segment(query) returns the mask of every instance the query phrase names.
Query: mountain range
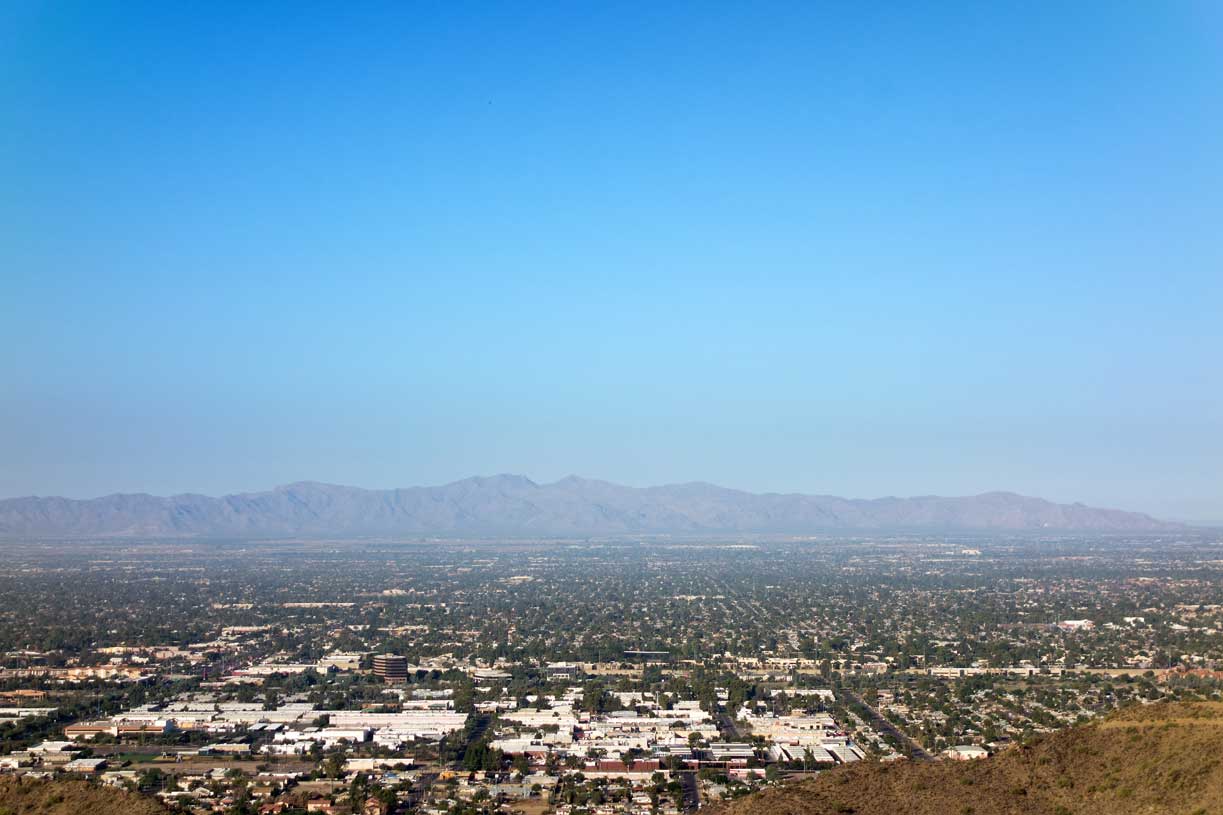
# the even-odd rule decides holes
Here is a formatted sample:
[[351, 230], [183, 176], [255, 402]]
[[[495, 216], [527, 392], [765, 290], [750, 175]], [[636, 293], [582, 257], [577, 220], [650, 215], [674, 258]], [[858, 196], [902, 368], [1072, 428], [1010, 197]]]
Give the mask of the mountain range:
[[442, 486], [373, 490], [303, 481], [266, 491], [213, 497], [193, 494], [160, 497], [144, 494], [121, 494], [86, 500], [51, 497], [29, 497], [0, 500], [0, 537], [269, 537], [292, 536], [556, 536], [731, 533], [799, 534], [851, 530], [1159, 532], [1182, 528], [1143, 514], [1057, 503], [1000, 491], [967, 497], [891, 497], [868, 500], [794, 494], [755, 494], [698, 482], [641, 489], [573, 476], [543, 485], [518, 474], [469, 478]]

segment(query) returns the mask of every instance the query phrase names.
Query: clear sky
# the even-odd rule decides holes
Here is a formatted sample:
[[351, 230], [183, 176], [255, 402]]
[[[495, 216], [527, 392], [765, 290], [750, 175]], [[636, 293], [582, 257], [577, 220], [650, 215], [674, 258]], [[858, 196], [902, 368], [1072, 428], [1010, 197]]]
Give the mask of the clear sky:
[[573, 473], [637, 485], [701, 479], [745, 489], [875, 496], [1010, 490], [1189, 519], [1223, 519], [1223, 4], [1215, 2], [883, 3], [256, 3], [10, 2], [0, 17], [0, 495], [231, 492], [308, 479], [377, 487], [440, 483], [471, 475], [514, 471], [544, 482]]

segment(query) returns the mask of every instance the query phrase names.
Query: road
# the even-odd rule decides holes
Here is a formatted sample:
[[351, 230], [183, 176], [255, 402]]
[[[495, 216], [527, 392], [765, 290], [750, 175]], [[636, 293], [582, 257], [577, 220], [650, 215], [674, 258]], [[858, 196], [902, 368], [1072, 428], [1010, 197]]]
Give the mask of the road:
[[722, 732], [724, 738], [729, 741], [736, 742], [741, 740], [742, 736], [738, 730], [732, 718], [725, 711], [718, 711], [716, 714], [717, 723]]
[[874, 708], [868, 704], [858, 695], [842, 687], [841, 692], [845, 698], [862, 706], [868, 713], [873, 727], [880, 732], [888, 733], [900, 743], [909, 746], [911, 757], [918, 761], [932, 761], [933, 757], [910, 737], [885, 718]]
[[492, 719], [491, 715], [487, 714], [476, 714], [476, 722], [468, 735], [468, 744], [478, 741], [484, 734], [490, 726]]
[[692, 770], [686, 770], [678, 773], [680, 782], [683, 787], [683, 808], [685, 812], [690, 812], [694, 811], [700, 807], [700, 797], [698, 780], [696, 771]]

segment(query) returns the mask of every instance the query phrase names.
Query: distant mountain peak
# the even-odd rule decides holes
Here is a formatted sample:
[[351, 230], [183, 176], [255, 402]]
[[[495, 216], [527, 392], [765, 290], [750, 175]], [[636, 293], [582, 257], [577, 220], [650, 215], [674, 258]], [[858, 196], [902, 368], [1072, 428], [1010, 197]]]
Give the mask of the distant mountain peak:
[[455, 483], [469, 483], [481, 485], [534, 488], [539, 486], [536, 482], [521, 474], [502, 473], [489, 476], [474, 476]]
[[313, 490], [345, 490], [360, 489], [352, 487], [324, 482], [308, 480], [303, 480], [275, 487], [272, 492], [295, 492]]
[[540, 484], [523, 475], [505, 473], [489, 476], [477, 476], [437, 487], [373, 490], [314, 481], [295, 482], [266, 491], [222, 496], [183, 495], [161, 498], [145, 495], [114, 495], [85, 501], [60, 498], [17, 498], [0, 501], [0, 537], [140, 536], [259, 537], [298, 536], [554, 536], [753, 533], [795, 535], [837, 531], [1160, 532], [1184, 528], [1143, 514], [1065, 504], [996, 491], [968, 497], [894, 497], [866, 500], [779, 493], [754, 494], [701, 482], [634, 488], [572, 475], [550, 484]]

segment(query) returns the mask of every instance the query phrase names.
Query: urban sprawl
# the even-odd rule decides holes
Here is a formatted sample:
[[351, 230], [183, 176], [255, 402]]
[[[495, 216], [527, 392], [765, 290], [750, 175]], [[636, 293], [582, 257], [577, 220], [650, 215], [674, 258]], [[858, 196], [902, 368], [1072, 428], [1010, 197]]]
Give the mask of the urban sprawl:
[[793, 777], [853, 762], [972, 760], [1125, 705], [1172, 699], [1223, 698], [1223, 540], [1204, 532], [1160, 537], [950, 537], [914, 536], [536, 541], [87, 541], [11, 543], [0, 569], [0, 774], [77, 777], [137, 790], [183, 812], [469, 815], [498, 812], [532, 815], [678, 815]]

